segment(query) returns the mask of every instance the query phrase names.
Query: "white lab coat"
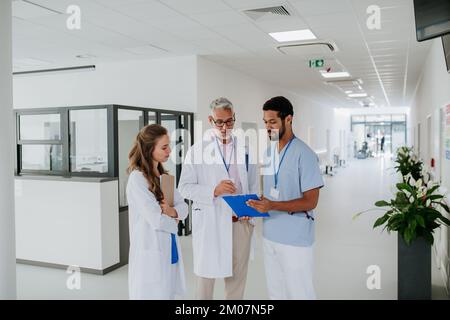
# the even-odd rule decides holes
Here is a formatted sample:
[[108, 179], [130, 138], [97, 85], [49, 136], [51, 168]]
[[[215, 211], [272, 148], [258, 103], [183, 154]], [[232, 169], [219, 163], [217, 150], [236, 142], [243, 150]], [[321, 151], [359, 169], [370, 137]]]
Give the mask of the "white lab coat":
[[[229, 179], [228, 175], [214, 137], [206, 137], [205, 139], [194, 144], [187, 153], [179, 183], [179, 190], [183, 197], [193, 201], [192, 212], [192, 230], [194, 273], [198, 276], [209, 278], [222, 278], [232, 276], [232, 210], [221, 197], [214, 198], [215, 187], [223, 180]], [[245, 158], [246, 151], [244, 145], [238, 144], [235, 138], [239, 177], [242, 185], [242, 193], [259, 193], [257, 173], [257, 165], [252, 163], [252, 159], [249, 160], [249, 168], [247, 173]], [[199, 161], [204, 153], [209, 153], [214, 161]]]
[[[176, 220], [162, 213], [160, 206], [153, 193], [148, 190], [148, 182], [140, 171], [135, 170], [130, 174], [127, 186], [127, 194], [129, 213], [130, 246], [129, 255], [129, 299], [175, 299], [175, 294], [183, 295], [186, 290], [183, 261], [178, 236], [176, 239], [179, 259], [176, 264], [171, 265], [171, 233], [177, 234], [177, 225]], [[184, 220], [188, 214], [188, 207], [176, 189], [174, 195], [174, 205], [180, 220]]]

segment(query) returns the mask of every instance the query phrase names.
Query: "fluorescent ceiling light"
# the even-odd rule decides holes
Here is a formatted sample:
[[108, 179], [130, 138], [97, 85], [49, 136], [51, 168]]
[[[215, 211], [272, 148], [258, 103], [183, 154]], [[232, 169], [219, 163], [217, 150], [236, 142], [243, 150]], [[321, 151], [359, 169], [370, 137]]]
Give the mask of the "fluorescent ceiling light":
[[354, 91], [350, 90], [346, 90], [345, 93], [348, 94], [352, 93]]
[[279, 42], [296, 41], [317, 39], [310, 29], [305, 29], [301, 30], [297, 30], [281, 32], [277, 32], [269, 33], [269, 35]]
[[363, 97], [367, 97], [367, 93], [352, 93], [347, 95], [349, 96], [347, 97], [354, 98]]
[[350, 74], [347, 72], [329, 72], [321, 71], [320, 74], [321, 72], [322, 77], [327, 78], [339, 78], [350, 77]]

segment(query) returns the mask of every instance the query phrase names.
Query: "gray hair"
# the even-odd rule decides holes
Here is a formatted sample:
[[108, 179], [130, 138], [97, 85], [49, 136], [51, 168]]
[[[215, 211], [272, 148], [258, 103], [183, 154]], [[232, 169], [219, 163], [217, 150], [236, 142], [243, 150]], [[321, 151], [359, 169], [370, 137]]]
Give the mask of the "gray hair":
[[212, 101], [210, 105], [211, 112], [213, 112], [217, 109], [225, 109], [229, 110], [234, 111], [234, 109], [233, 105], [227, 98], [221, 97]]

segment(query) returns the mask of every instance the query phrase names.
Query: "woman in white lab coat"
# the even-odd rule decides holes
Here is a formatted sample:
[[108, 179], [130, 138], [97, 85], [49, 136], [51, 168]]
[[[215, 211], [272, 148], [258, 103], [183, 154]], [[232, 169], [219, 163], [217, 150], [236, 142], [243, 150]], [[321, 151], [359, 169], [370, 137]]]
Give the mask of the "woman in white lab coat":
[[159, 183], [160, 175], [167, 173], [164, 169], [162, 163], [168, 161], [171, 151], [169, 137], [166, 129], [159, 125], [150, 125], [143, 128], [139, 133], [129, 154], [129, 178], [126, 190], [129, 210], [130, 249], [129, 254], [129, 299], [174, 299], [176, 294], [181, 295], [185, 293], [185, 280], [183, 263], [177, 233], [177, 221], [185, 219], [188, 213], [187, 205], [176, 189], [174, 193], [174, 207], [169, 207], [164, 200], [164, 196]]

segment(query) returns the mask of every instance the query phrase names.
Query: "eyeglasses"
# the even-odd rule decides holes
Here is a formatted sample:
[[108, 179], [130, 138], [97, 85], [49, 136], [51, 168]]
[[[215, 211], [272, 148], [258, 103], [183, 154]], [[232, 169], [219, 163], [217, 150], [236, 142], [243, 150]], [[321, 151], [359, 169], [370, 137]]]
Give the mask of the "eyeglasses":
[[234, 125], [234, 124], [236, 120], [234, 115], [233, 118], [226, 121], [220, 120], [222, 119], [216, 120], [212, 119], [213, 122], [215, 126], [219, 128], [223, 127], [224, 123], [227, 127], [230, 127]]

